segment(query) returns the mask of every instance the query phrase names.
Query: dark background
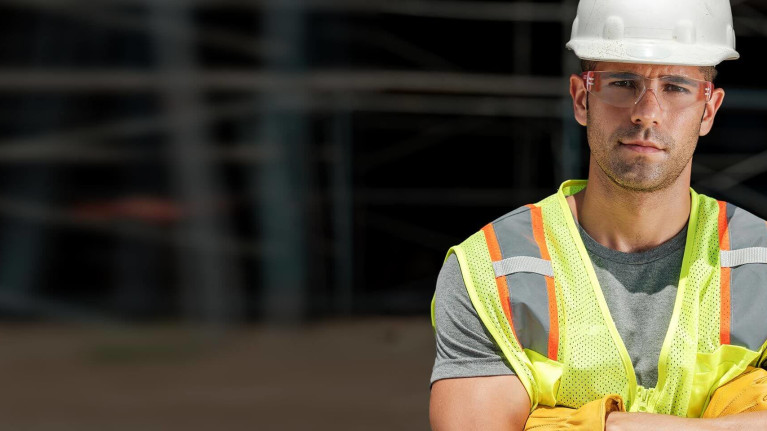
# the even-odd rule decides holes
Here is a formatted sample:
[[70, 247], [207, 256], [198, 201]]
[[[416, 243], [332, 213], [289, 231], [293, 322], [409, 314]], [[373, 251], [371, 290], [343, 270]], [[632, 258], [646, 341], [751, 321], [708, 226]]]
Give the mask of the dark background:
[[[79, 372], [90, 377], [112, 359], [133, 369], [109, 368], [98, 385], [70, 394], [82, 379], [63, 381], [45, 405], [34, 391], [27, 398], [8, 395], [8, 412], [22, 426], [57, 429], [65, 423], [76, 429], [111, 426], [204, 429], [228, 416], [230, 429], [265, 421], [269, 430], [331, 423], [336, 428], [373, 427], [425, 428], [429, 367], [434, 355], [427, 315], [436, 277], [447, 249], [500, 215], [551, 194], [562, 180], [585, 176], [588, 157], [584, 130], [573, 121], [566, 77], [579, 71], [577, 59], [565, 47], [575, 13], [576, 1], [298, 0], [107, 0], [103, 1], [7, 0], [0, 2], [0, 311], [10, 337], [31, 350], [8, 349], [22, 388], [34, 378], [49, 391], [38, 371], [57, 363], [48, 380]], [[693, 167], [693, 188], [767, 217], [767, 194], [763, 185], [767, 168], [767, 92], [762, 64], [767, 24], [767, 3], [732, 0], [739, 60], [720, 64], [717, 82], [727, 93], [712, 133], [700, 140]], [[222, 410], [202, 410], [178, 400], [178, 415], [158, 401], [130, 404], [145, 422], [130, 422], [120, 402], [97, 404], [129, 374], [139, 379], [131, 399], [159, 393], [149, 385], [176, 365], [145, 371], [163, 360], [192, 362], [187, 371], [196, 376], [199, 356], [242, 360], [236, 365], [213, 365], [206, 394], [235, 384], [216, 372], [231, 366], [253, 391], [218, 398]], [[318, 412], [345, 404], [361, 422], [340, 413], [327, 422], [277, 415], [279, 405], [291, 411], [302, 403]], [[382, 361], [375, 375], [395, 374], [405, 379], [383, 395], [367, 386], [371, 361]], [[311, 380], [335, 366], [339, 380], [351, 375], [352, 383], [323, 382], [339, 388], [337, 400]], [[373, 391], [383, 397], [374, 413], [348, 406]], [[177, 399], [190, 388], [166, 383], [162, 401]], [[103, 412], [103, 422], [85, 420], [78, 410]], [[231, 337], [245, 350], [222, 348]], [[361, 370], [356, 374], [338, 363], [342, 358]], [[259, 350], [244, 349], [256, 340], [266, 343]], [[396, 404], [403, 393], [418, 401]], [[68, 397], [73, 409], [55, 410]], [[329, 368], [319, 369], [323, 350]], [[295, 368], [313, 371], [300, 379]], [[265, 377], [286, 374], [269, 385]], [[320, 409], [318, 399], [336, 400]], [[30, 359], [50, 358], [32, 367]], [[285, 366], [298, 355], [306, 360]], [[390, 361], [392, 352], [406, 354]]]

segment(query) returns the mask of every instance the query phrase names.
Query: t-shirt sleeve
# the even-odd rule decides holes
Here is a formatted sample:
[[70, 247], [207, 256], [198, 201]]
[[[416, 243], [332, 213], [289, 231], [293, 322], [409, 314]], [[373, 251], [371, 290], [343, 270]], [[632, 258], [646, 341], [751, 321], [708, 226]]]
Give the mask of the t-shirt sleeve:
[[446, 261], [439, 274], [436, 285], [434, 314], [436, 333], [436, 357], [431, 377], [431, 384], [438, 380], [450, 378], [509, 375], [515, 374], [488, 332], [485, 328], [471, 302], [461, 273], [461, 269], [456, 256], [452, 254]]

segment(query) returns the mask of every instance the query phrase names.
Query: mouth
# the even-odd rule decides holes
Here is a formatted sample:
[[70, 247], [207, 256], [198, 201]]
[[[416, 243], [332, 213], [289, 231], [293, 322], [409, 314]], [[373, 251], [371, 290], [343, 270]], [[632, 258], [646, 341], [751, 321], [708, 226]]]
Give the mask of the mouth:
[[629, 150], [641, 153], [657, 153], [665, 151], [661, 146], [656, 143], [651, 141], [646, 141], [638, 140], [636, 141], [631, 141], [623, 142], [619, 141], [619, 144], [623, 147]]

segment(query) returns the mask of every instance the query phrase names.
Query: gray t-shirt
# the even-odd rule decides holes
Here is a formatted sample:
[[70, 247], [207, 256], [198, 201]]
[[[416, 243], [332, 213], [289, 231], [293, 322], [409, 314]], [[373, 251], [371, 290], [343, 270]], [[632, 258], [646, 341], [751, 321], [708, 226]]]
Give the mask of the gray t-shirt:
[[[657, 381], [657, 363], [673, 310], [684, 251], [687, 228], [666, 242], [650, 250], [638, 253], [624, 253], [602, 246], [578, 226], [615, 325], [629, 353], [639, 384], [645, 387], [654, 387]], [[430, 383], [447, 378], [489, 376], [515, 374], [482, 324], [469, 298], [456, 256], [452, 255], [447, 259], [438, 277], [435, 296], [436, 356]]]

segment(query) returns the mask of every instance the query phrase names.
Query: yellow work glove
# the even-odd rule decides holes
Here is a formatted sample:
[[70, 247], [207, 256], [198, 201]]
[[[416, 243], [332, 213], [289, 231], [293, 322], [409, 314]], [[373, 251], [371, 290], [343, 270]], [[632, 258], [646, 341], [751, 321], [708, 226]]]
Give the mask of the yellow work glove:
[[608, 414], [617, 411], [625, 411], [622, 398], [618, 395], [608, 395], [602, 398], [592, 401], [577, 409], [562, 407], [550, 407], [542, 406], [535, 409], [528, 418], [524, 430], [547, 431], [565, 430], [570, 431], [603, 431]]
[[767, 410], [767, 371], [760, 368], [748, 367], [742, 374], [717, 389], [713, 394], [709, 404], [702, 416], [704, 418], [714, 418], [746, 412], [762, 411]]

